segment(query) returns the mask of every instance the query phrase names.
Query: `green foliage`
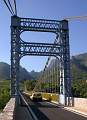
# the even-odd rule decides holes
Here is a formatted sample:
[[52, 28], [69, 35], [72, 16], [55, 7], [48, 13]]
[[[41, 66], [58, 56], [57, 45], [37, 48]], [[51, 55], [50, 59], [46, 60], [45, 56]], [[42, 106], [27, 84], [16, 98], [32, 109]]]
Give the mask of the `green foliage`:
[[78, 97], [87, 98], [87, 80], [78, 80], [80, 81], [76, 80], [74, 82], [73, 80], [72, 87], [72, 93], [74, 97]]
[[2, 80], [4, 81], [0, 81], [0, 109], [3, 109], [6, 104], [9, 100], [10, 99], [9, 88], [9, 81], [7, 80]]
[[72, 83], [72, 93], [74, 97], [78, 97], [87, 98], [87, 53], [83, 54], [82, 54], [72, 57], [71, 62], [71, 70], [73, 82]]
[[10, 74], [10, 65], [6, 63], [2, 62], [0, 62], [0, 80], [5, 79], [9, 79], [10, 77], [9, 78]]
[[34, 89], [36, 82], [36, 80], [27, 80], [24, 82], [25, 88], [27, 91], [32, 91]]
[[58, 101], [58, 96], [59, 98], [58, 94], [52, 93], [42, 93], [42, 97], [48, 100], [49, 101]]
[[72, 57], [71, 61], [71, 65], [72, 77], [73, 80], [87, 80], [87, 53], [85, 54], [83, 54]]

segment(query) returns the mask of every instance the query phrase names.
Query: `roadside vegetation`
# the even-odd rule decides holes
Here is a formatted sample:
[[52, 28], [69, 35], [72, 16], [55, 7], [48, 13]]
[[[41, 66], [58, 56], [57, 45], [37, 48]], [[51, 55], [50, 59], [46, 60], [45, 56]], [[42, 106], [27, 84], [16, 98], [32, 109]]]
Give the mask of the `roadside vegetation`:
[[0, 80], [0, 111], [3, 110], [3, 109], [8, 101], [9, 101], [10, 97], [10, 93], [9, 86], [10, 81], [8, 80]]
[[[83, 98], [87, 98], [87, 80], [75, 80], [73, 81], [72, 82], [72, 96], [75, 97]], [[36, 80], [30, 80], [32, 81], [27, 80], [24, 82], [25, 90], [30, 91], [32, 91], [34, 88], [37, 82]], [[49, 92], [49, 94], [51, 90], [54, 94], [55, 92], [55, 86], [53, 84], [52, 89], [53, 87], [52, 91], [50, 88], [49, 90], [49, 83], [44, 84], [44, 82], [42, 85], [38, 86], [39, 91], [41, 87], [41, 90], [44, 92]], [[56, 86], [58, 89], [57, 88], [57, 93], [59, 93], [59, 86], [60, 85]]]
[[26, 81], [22, 82], [24, 85], [24, 90], [27, 91], [32, 91], [34, 88], [37, 82], [35, 81], [37, 80], [24, 80]]
[[87, 80], [78, 80], [80, 81], [76, 80], [72, 82], [72, 95], [75, 97], [87, 98]]

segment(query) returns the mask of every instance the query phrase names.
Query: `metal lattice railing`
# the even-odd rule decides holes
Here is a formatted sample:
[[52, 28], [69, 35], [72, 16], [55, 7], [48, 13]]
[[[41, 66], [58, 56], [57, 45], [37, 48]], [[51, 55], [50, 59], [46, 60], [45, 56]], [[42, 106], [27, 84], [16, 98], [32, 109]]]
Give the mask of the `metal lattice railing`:
[[57, 59], [55, 58], [56, 59], [52, 58], [54, 59], [49, 59], [46, 64], [44, 69], [41, 74], [38, 81], [37, 82], [37, 83], [33, 91], [36, 91], [50, 93], [59, 93], [59, 88], [58, 90], [59, 86], [59, 63]]

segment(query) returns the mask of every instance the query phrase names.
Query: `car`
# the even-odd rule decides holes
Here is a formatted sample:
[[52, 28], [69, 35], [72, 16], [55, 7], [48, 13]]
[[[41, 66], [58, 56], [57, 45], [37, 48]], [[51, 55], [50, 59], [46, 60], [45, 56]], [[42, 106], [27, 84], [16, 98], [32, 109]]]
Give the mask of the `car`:
[[36, 101], [42, 101], [42, 97], [41, 93], [34, 92], [33, 94], [32, 92], [32, 95], [30, 97], [31, 100]]

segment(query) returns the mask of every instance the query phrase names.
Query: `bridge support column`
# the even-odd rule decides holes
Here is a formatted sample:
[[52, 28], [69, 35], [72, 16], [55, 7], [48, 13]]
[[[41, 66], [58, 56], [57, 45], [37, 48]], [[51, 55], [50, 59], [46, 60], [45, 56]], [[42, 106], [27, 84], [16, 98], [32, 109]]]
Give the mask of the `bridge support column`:
[[60, 50], [61, 54], [60, 59], [60, 103], [64, 105], [69, 105], [70, 103], [69, 99], [71, 96], [71, 83], [70, 68], [70, 55], [69, 40], [69, 34], [68, 25], [68, 21], [66, 20], [62, 20], [60, 26], [61, 24], [60, 29], [61, 27], [60, 32], [60, 42], [61, 46]]
[[16, 105], [20, 104], [19, 103], [19, 63], [20, 59], [19, 54], [20, 48], [19, 44], [20, 46], [19, 42], [20, 38], [20, 32], [18, 28], [18, 27], [20, 24], [20, 19], [18, 17], [14, 16], [12, 16], [11, 21], [11, 97], [15, 97], [16, 99]]

